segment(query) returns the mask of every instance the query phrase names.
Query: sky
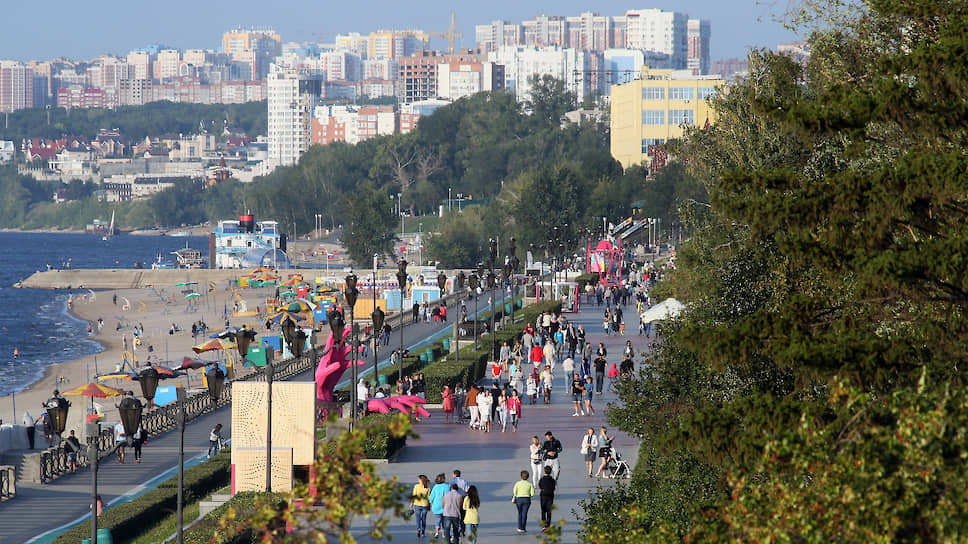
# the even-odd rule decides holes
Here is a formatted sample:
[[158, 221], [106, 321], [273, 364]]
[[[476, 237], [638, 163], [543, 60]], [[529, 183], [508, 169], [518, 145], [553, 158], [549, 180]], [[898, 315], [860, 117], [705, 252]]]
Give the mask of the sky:
[[[448, 29], [451, 11], [456, 11], [457, 26], [463, 34], [462, 47], [474, 47], [474, 26], [496, 20], [507, 20], [518, 23], [542, 14], [570, 16], [590, 11], [605, 15], [622, 15], [626, 10], [655, 8], [683, 12], [694, 18], [710, 19], [712, 25], [711, 56], [713, 60], [745, 56], [751, 46], [775, 49], [777, 43], [797, 42], [798, 37], [775, 21], [773, 16], [785, 8], [789, 0], [691, 0], [638, 2], [603, 0], [592, 2], [572, 0], [490, 0], [478, 2], [455, 2], [451, 0], [335, 2], [315, 0], [168, 0], [162, 2], [135, 2], [116, 0], [101, 0], [97, 2], [56, 2], [49, 4], [53, 13], [38, 12], [34, 3], [4, 1], [3, 17], [7, 23], [0, 35], [0, 59], [47, 60], [58, 57], [86, 60], [104, 54], [125, 55], [128, 51], [152, 44], [161, 44], [180, 49], [220, 49], [222, 32], [238, 27], [272, 28], [281, 35], [283, 42], [298, 41], [330, 42], [337, 33], [359, 32], [366, 33], [381, 29], [414, 29], [443, 33]], [[443, 48], [445, 40], [436, 40], [432, 45]]]

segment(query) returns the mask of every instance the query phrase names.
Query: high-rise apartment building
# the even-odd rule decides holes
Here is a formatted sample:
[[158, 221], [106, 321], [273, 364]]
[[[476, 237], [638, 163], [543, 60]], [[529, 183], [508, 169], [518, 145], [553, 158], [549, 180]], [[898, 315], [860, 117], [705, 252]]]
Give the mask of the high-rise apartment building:
[[399, 64], [397, 86], [397, 96], [399, 101], [404, 104], [438, 98], [438, 66], [443, 63], [480, 62], [484, 58], [468, 50], [461, 53], [450, 55], [443, 55], [435, 51], [421, 51], [411, 56], [398, 58]]
[[502, 46], [515, 46], [523, 43], [523, 31], [521, 25], [513, 24], [508, 21], [496, 20], [487, 25], [475, 25], [475, 40], [478, 48], [483, 54], [495, 50]]
[[159, 52], [153, 65], [153, 75], [156, 80], [160, 82], [165, 82], [179, 75], [179, 65], [181, 61], [181, 52], [175, 49], [166, 49]]
[[438, 86], [437, 97], [454, 100], [480, 92], [487, 91], [499, 90], [504, 88], [504, 65], [483, 61], [455, 61], [439, 63], [437, 76]]
[[281, 54], [281, 39], [280, 35], [270, 30], [236, 29], [223, 34], [223, 51], [234, 61], [247, 63], [251, 65], [251, 79], [265, 79], [269, 71], [269, 67], [273, 60]]
[[144, 80], [152, 80], [152, 64], [154, 59], [154, 55], [147, 51], [131, 51], [127, 56], [126, 60], [130, 68], [129, 75], [131, 79]]
[[726, 81], [718, 76], [694, 76], [689, 70], [658, 70], [643, 68], [641, 78], [612, 87], [610, 104], [611, 140], [610, 147], [612, 156], [626, 167], [636, 164], [648, 164], [655, 147], [675, 138], [681, 137], [686, 126], [703, 126], [716, 121], [716, 113], [705, 100], [719, 92]]
[[630, 49], [639, 49], [651, 54], [650, 66], [666, 69], [685, 69], [687, 65], [688, 50], [687, 35], [687, 16], [682, 13], [651, 9], [626, 11], [625, 15], [627, 23], [626, 47]]
[[0, 60], [0, 113], [7, 113], [33, 107], [34, 91], [33, 93], [34, 77], [33, 70], [27, 65], [18, 61]]
[[560, 16], [551, 16], [541, 15], [529, 21], [524, 21], [522, 24], [525, 44], [538, 47], [556, 46], [561, 47], [568, 47], [566, 27], [567, 23], [565, 18]]
[[591, 78], [585, 77], [591, 70], [590, 53], [571, 48], [545, 47], [541, 48], [522, 46], [503, 46], [497, 50], [488, 53], [488, 61], [504, 66], [506, 89], [515, 93], [519, 101], [525, 101], [530, 97], [531, 84], [530, 80], [534, 76], [540, 77], [547, 75], [562, 80], [568, 90], [574, 92], [580, 102], [590, 92]]
[[368, 36], [364, 36], [357, 32], [353, 32], [348, 34], [337, 34], [334, 41], [334, 47], [336, 50], [355, 51], [363, 58], [367, 57], [369, 39]]
[[708, 20], [694, 19], [689, 19], [687, 23], [687, 68], [695, 75], [702, 75], [709, 74], [711, 69], [710, 49], [711, 25]]
[[318, 103], [323, 92], [321, 76], [310, 75], [288, 68], [272, 65], [267, 82], [268, 108], [268, 156], [267, 161], [269, 169], [295, 164], [310, 145], [311, 118], [313, 109]]
[[389, 58], [396, 59], [402, 57], [414, 55], [429, 48], [429, 34], [419, 31], [398, 31], [383, 30], [369, 34], [367, 45], [367, 59]]

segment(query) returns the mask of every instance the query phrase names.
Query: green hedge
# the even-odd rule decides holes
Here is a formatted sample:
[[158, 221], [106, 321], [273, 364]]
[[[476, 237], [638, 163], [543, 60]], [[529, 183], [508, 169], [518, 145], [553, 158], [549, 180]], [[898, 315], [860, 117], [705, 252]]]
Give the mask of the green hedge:
[[383, 414], [377, 413], [368, 415], [359, 420], [358, 424], [360, 429], [366, 431], [366, 439], [363, 445], [365, 457], [369, 459], [388, 459], [406, 444], [406, 437], [396, 438], [391, 438], [385, 431], [381, 432], [375, 432], [371, 429], [375, 426], [383, 426], [384, 430], [389, 420], [398, 414], [393, 413]]
[[[177, 475], [156, 488], [129, 502], [109, 508], [97, 519], [99, 528], [110, 528], [114, 542], [126, 542], [138, 537], [155, 525], [159, 518], [159, 512], [173, 512], [177, 510]], [[184, 499], [186, 504], [204, 497], [229, 484], [231, 457], [227, 450], [210, 460], [184, 471]], [[68, 530], [54, 540], [55, 544], [74, 544], [90, 536], [91, 531], [90, 520]]]
[[[218, 527], [218, 521], [230, 507], [235, 508], [238, 520], [244, 520], [250, 518], [256, 509], [256, 504], [260, 497], [264, 497], [268, 494], [262, 492], [239, 492], [228, 501], [203, 517], [183, 533], [184, 544], [250, 544], [256, 542], [252, 531], [246, 531], [230, 539], [226, 537]], [[286, 494], [273, 493], [272, 495], [281, 501], [286, 499]]]

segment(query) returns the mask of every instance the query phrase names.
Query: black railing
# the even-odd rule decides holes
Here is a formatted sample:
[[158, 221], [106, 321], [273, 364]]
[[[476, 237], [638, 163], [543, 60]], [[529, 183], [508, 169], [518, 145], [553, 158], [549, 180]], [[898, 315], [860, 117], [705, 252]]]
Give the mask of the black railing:
[[[283, 381], [313, 369], [324, 351], [323, 347], [315, 347], [299, 357], [270, 363], [274, 369], [273, 381]], [[142, 427], [151, 437], [161, 434], [177, 427], [177, 418], [178, 404], [173, 402], [146, 412], [142, 418]], [[209, 397], [207, 391], [198, 392], [188, 396], [185, 402], [186, 422], [191, 421], [207, 412], [229, 404], [232, 399], [232, 382], [227, 382], [216, 406]], [[46, 483], [70, 471], [67, 452], [62, 442], [58, 445], [41, 452], [40, 477], [41, 483]], [[113, 429], [102, 429], [102, 433], [97, 442], [99, 460], [113, 453]], [[262, 367], [232, 381], [266, 381], [266, 367]], [[402, 311], [386, 320], [398, 327], [408, 324], [412, 312]], [[445, 300], [448, 306], [458, 303], [464, 293], [446, 295]], [[78, 467], [87, 466], [87, 456], [78, 454], [77, 461]]]

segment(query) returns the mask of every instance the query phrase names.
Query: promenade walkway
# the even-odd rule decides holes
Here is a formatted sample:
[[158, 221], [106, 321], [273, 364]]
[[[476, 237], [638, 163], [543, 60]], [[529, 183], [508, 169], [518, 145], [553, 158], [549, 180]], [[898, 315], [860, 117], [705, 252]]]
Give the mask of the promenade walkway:
[[[432, 480], [437, 473], [444, 473], [450, 481], [453, 469], [458, 469], [469, 483], [477, 486], [481, 497], [479, 543], [533, 542], [540, 533], [540, 506], [536, 496], [530, 509], [527, 534], [517, 534], [516, 508], [510, 501], [512, 486], [519, 478], [519, 471], [530, 469], [528, 445], [531, 437], [536, 436], [543, 441], [545, 432], [551, 430], [562, 443], [564, 450], [560, 458], [561, 469], [552, 521], [565, 520], [561, 543], [578, 542], [580, 500], [586, 498], [600, 486], [615, 486], [614, 480], [588, 478], [580, 446], [582, 436], [590, 426], [597, 431], [605, 422], [604, 414], [606, 405], [617, 400], [615, 394], [608, 391], [609, 377], [602, 395], [596, 395], [593, 402], [597, 415], [590, 417], [573, 417], [573, 403], [561, 376], [556, 376], [551, 405], [525, 405], [517, 433], [502, 433], [499, 424], [489, 434], [469, 429], [467, 425], [445, 424], [443, 412], [431, 409], [432, 417], [414, 425], [420, 439], [409, 441], [396, 462], [378, 467], [382, 477], [398, 476], [401, 482], [412, 486], [422, 473]], [[603, 341], [609, 353], [608, 362], [620, 362], [625, 340], [631, 340], [637, 354], [647, 350], [648, 338], [634, 334], [606, 337], [601, 326], [601, 309], [593, 304], [584, 306], [579, 314], [566, 314], [573, 323], [584, 325], [587, 340], [595, 345]], [[633, 468], [638, 454], [639, 440], [609, 428], [609, 434], [617, 436], [613, 444]], [[389, 532], [396, 542], [418, 542], [414, 520], [398, 520], [391, 521]], [[635, 320], [628, 330], [638, 329], [633, 305], [625, 308], [627, 321]], [[436, 518], [428, 513], [428, 527], [433, 527]], [[365, 528], [367, 520], [359, 519], [357, 525]], [[354, 533], [361, 543], [370, 540]], [[641, 358], [636, 356], [636, 370]], [[430, 537], [419, 540], [430, 542]]]
[[[80, 518], [89, 514], [91, 487], [91, 473], [87, 468], [76, 473], [65, 475], [47, 484], [19, 484], [16, 498], [0, 504], [0, 544], [22, 544], [46, 533], [51, 537], [63, 531], [62, 527], [72, 525]], [[98, 491], [107, 506], [136, 496], [151, 486], [177, 473], [178, 431], [176, 429], [150, 438], [143, 451], [144, 458], [141, 464], [135, 464], [132, 448], [128, 448], [125, 464], [119, 464], [115, 456], [102, 459], [98, 473]], [[229, 406], [190, 421], [185, 428], [185, 452], [186, 466], [202, 461], [207, 452], [209, 431], [217, 423], [223, 424], [223, 437], [231, 437], [231, 412]], [[443, 326], [430, 323], [408, 323], [404, 328], [404, 345], [414, 346], [438, 335], [453, 325], [453, 321]], [[389, 353], [399, 345], [399, 334], [395, 329], [389, 346], [379, 350], [381, 371], [387, 365]], [[309, 372], [294, 377], [292, 381], [311, 381], [314, 377]], [[45, 537], [35, 542], [45, 542], [51, 539]], [[486, 311], [482, 303], [481, 312]]]
[[[530, 469], [528, 446], [531, 435], [541, 438], [550, 429], [564, 446], [553, 521], [566, 520], [561, 542], [577, 542], [577, 533], [580, 528], [578, 501], [594, 493], [597, 487], [615, 485], [613, 480], [588, 478], [582, 456], [579, 452], [581, 438], [587, 428], [603, 426], [605, 406], [617, 398], [607, 389], [593, 400], [597, 415], [589, 417], [572, 417], [573, 410], [563, 376], [557, 376], [551, 404], [525, 405], [517, 433], [501, 433], [499, 423], [490, 434], [472, 430], [465, 425], [446, 424], [440, 409], [431, 409], [432, 417], [416, 424], [420, 439], [410, 440], [395, 462], [379, 466], [380, 476], [397, 476], [404, 484], [413, 485], [418, 474], [434, 475], [444, 472], [449, 479], [454, 468], [461, 470], [463, 477], [480, 490], [482, 502], [481, 508], [480, 543], [533, 542], [540, 529], [540, 508], [536, 497], [530, 510], [527, 534], [516, 534], [516, 508], [510, 503], [511, 489], [520, 471]], [[89, 470], [62, 477], [47, 485], [24, 485], [19, 488], [17, 498], [0, 505], [0, 544], [50, 541], [37, 536], [71, 523], [88, 514], [91, 479]], [[108, 504], [137, 494], [154, 481], [168, 478], [176, 470], [178, 437], [177, 430], [151, 439], [145, 448], [143, 464], [134, 464], [131, 451], [124, 466], [114, 458], [108, 458], [99, 471], [99, 491]], [[647, 350], [647, 339], [633, 334], [606, 338], [601, 328], [601, 307], [585, 305], [579, 314], [568, 314], [570, 321], [584, 326], [589, 343], [604, 342], [609, 352], [608, 362], [619, 362], [625, 341], [631, 339], [637, 353]], [[186, 465], [204, 458], [209, 430], [216, 422], [230, 428], [230, 411], [226, 408], [199, 418], [185, 428]], [[444, 327], [421, 323], [404, 327], [405, 344], [411, 346], [437, 334]], [[638, 440], [609, 428], [609, 433], [616, 436], [614, 446], [632, 466], [637, 458]], [[414, 521], [392, 520], [389, 531], [396, 542], [417, 542]], [[625, 307], [630, 322], [634, 320], [634, 307]], [[364, 528], [367, 520], [359, 519], [356, 526]], [[360, 542], [369, 542], [360, 532], [357, 536]], [[294, 380], [310, 380], [308, 373]], [[395, 331], [389, 347], [398, 341]], [[434, 516], [428, 515], [428, 523], [432, 528]]]

